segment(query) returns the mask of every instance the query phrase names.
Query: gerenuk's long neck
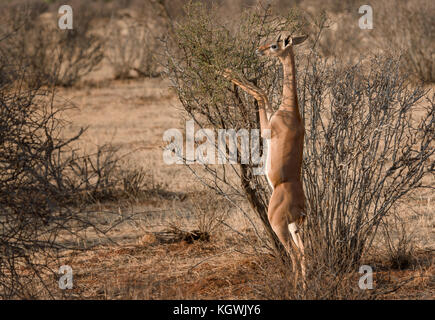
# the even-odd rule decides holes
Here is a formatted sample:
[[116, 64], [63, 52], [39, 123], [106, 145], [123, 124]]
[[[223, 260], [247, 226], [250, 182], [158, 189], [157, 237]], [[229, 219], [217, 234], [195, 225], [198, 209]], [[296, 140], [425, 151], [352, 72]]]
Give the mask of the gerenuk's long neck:
[[281, 57], [280, 59], [283, 66], [283, 89], [282, 100], [280, 108], [288, 111], [294, 111], [299, 113], [297, 94], [296, 83], [296, 79], [295, 60], [293, 52], [291, 46], [285, 55], [286, 56]]

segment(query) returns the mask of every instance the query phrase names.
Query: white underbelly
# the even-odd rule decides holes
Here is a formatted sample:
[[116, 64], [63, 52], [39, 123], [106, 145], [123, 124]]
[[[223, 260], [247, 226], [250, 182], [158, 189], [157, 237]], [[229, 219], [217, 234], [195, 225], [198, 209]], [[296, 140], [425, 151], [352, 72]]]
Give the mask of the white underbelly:
[[[274, 188], [272, 183], [269, 177], [269, 171], [271, 167], [271, 140], [270, 138], [266, 140], [267, 142], [267, 155], [266, 159], [265, 172], [267, 180], [273, 191], [274, 189]], [[270, 122], [273, 115], [272, 113], [266, 111], [267, 118], [269, 122]]]
[[269, 172], [271, 165], [271, 157], [270, 153], [271, 149], [271, 140], [269, 139], [267, 139], [267, 155], [266, 159], [265, 172], [267, 180], [269, 184], [273, 191], [274, 189], [273, 185], [269, 177]]

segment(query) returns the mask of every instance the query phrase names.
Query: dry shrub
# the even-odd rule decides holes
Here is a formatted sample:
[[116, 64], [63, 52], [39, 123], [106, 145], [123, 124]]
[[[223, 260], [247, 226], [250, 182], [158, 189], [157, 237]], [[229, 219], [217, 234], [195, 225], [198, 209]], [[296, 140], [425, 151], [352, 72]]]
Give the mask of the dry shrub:
[[317, 53], [326, 58], [335, 58], [339, 59], [345, 63], [355, 63], [361, 54], [362, 56], [371, 49], [372, 44], [370, 43], [366, 33], [358, 27], [358, 21], [359, 17], [357, 9], [351, 13], [345, 12], [340, 12], [334, 15], [330, 14], [328, 10], [317, 14], [317, 9], [314, 13], [305, 15], [310, 22], [310, 34], [318, 34], [321, 30], [321, 37], [317, 38], [316, 49]]
[[121, 201], [134, 202], [138, 202], [153, 197], [164, 196], [166, 185], [155, 180], [153, 172], [139, 167], [135, 167], [128, 161], [127, 154], [120, 157], [118, 149], [109, 144], [97, 146], [97, 150], [93, 153], [76, 152], [73, 148], [68, 154], [68, 164], [65, 168], [64, 173], [68, 178], [68, 187], [74, 192], [71, 192], [70, 203], [76, 205], [90, 204], [110, 201], [117, 202]]
[[46, 294], [43, 278], [49, 273], [52, 278], [56, 276], [51, 264], [56, 262], [61, 245], [56, 242], [62, 231], [67, 230], [75, 218], [73, 211], [67, 207], [65, 201], [70, 198], [71, 189], [66, 186], [67, 179], [63, 174], [68, 162], [62, 158], [64, 151], [70, 143], [79, 138], [81, 132], [70, 138], [61, 138], [58, 131], [61, 124], [58, 117], [59, 110], [50, 103], [51, 93], [40, 90], [10, 89], [3, 86], [0, 90], [0, 103], [2, 107], [0, 111], [1, 124], [0, 133], [0, 161], [1, 165], [0, 188], [0, 294], [1, 298], [35, 298], [38, 294], [36, 282]]
[[174, 1], [156, 0], [150, 1], [122, 1], [113, 3], [113, 13], [107, 28], [105, 37], [106, 39], [105, 53], [108, 60], [114, 71], [116, 79], [123, 79], [130, 78], [134, 76], [141, 77], [155, 77], [159, 76], [162, 70], [162, 55], [159, 41], [167, 34], [172, 32], [173, 26], [180, 17], [184, 15], [182, 8], [185, 0]]
[[113, 190], [117, 191], [115, 199], [124, 199], [136, 202], [139, 202], [143, 200], [152, 198], [157, 199], [175, 199], [184, 198], [182, 193], [171, 192], [167, 190], [168, 184], [164, 182], [157, 180], [154, 173], [151, 169], [146, 169], [132, 165], [129, 161], [119, 161], [119, 168], [115, 175], [118, 179], [117, 183], [114, 186]]
[[[319, 52], [326, 57], [337, 57], [348, 60], [355, 59], [361, 54], [363, 55], [374, 50], [380, 50], [384, 52], [403, 52], [406, 63], [402, 66], [406, 74], [412, 74], [415, 78], [428, 82], [433, 82], [435, 73], [435, 47], [434, 42], [435, 26], [432, 13], [435, 8], [434, 2], [429, 0], [405, 1], [387, 0], [366, 2], [362, 1], [340, 1], [336, 0], [326, 1], [310, 0], [300, 4], [305, 8], [315, 17], [324, 12], [328, 18], [326, 25], [330, 29], [324, 31], [319, 43]], [[373, 9], [373, 30], [361, 30], [357, 24], [362, 15], [358, 12], [359, 6], [369, 4]]]
[[393, 269], [403, 269], [408, 268], [413, 265], [416, 260], [416, 246], [410, 225], [405, 222], [405, 220], [396, 213], [387, 218], [382, 225], [382, 231], [384, 242], [383, 248], [385, 248], [386, 257], [390, 267]]
[[117, 195], [117, 188], [120, 184], [122, 178], [119, 174], [120, 168], [120, 159], [115, 148], [110, 145], [97, 146], [97, 151], [92, 154], [77, 153], [74, 149], [70, 150], [68, 161], [68, 166], [65, 167], [65, 173], [68, 177], [69, 188], [73, 191], [71, 201], [76, 204], [97, 202], [111, 200], [115, 199]]
[[26, 83], [30, 86], [39, 87], [45, 80], [46, 74], [38, 65], [38, 61], [45, 59], [48, 40], [43, 37], [40, 29], [35, 28], [34, 22], [38, 19], [40, 15], [46, 11], [48, 7], [45, 3], [37, 2], [22, 1], [14, 3], [4, 3], [0, 4], [0, 10], [2, 11], [4, 20], [0, 28], [0, 53], [2, 61], [2, 71], [3, 85], [17, 79], [24, 69], [26, 70]]
[[415, 75], [421, 80], [428, 82], [435, 82], [435, 25], [433, 21], [433, 13], [435, 9], [435, 2], [428, 0], [410, 1], [382, 1], [375, 3], [374, 12], [375, 17], [374, 28], [372, 33], [372, 39], [380, 48], [397, 52], [403, 51], [407, 63], [403, 65], [407, 72]]
[[337, 0], [321, 0], [323, 1], [315, 0], [304, 0], [299, 3], [306, 8], [325, 11], [336, 14], [347, 13], [357, 13], [360, 6], [366, 4], [364, 1], [358, 0], [349, 0], [345, 1]]
[[[122, 178], [122, 188], [126, 195], [130, 197], [137, 198], [141, 196], [141, 192], [148, 189], [149, 183], [149, 177], [146, 172], [142, 169], [135, 169], [133, 170], [129, 170], [121, 174]], [[154, 190], [157, 188], [153, 185], [151, 189]]]
[[126, 25], [123, 23], [111, 20], [106, 38], [106, 56], [111, 65], [114, 70], [116, 79], [125, 79], [132, 76], [132, 71], [135, 71], [139, 76], [146, 77], [154, 77], [158, 75], [157, 68], [157, 63], [154, 58], [154, 52], [156, 44], [156, 40], [151, 36], [150, 31], [147, 27], [136, 21]]
[[[106, 232], [98, 223], [98, 213], [88, 209], [88, 204], [110, 200], [117, 201], [121, 199], [133, 200], [147, 192], [148, 181], [143, 172], [124, 169], [120, 158], [112, 147], [108, 146], [99, 147], [95, 154], [78, 153], [74, 147], [74, 142], [82, 136], [83, 130], [71, 137], [64, 137], [63, 130], [66, 124], [62, 117], [63, 107], [53, 92], [40, 89], [27, 89], [2, 86], [0, 90], [0, 174], [0, 298], [57, 298], [74, 294], [68, 291], [62, 291], [57, 287], [58, 269], [67, 249], [70, 255], [73, 250], [91, 250], [92, 246], [81, 247], [80, 243], [86, 241], [82, 234], [82, 230], [93, 230], [99, 237], [105, 237]], [[120, 224], [122, 219], [113, 223]], [[128, 187], [124, 184], [128, 178]], [[104, 218], [111, 213], [106, 212]]]
[[92, 24], [98, 13], [94, 10], [89, 10], [84, 2], [75, 2], [73, 10], [74, 17], [73, 30], [61, 30], [58, 26], [57, 8], [53, 10], [48, 10], [48, 6], [41, 2], [33, 2], [28, 1], [20, 3], [2, 4], [1, 10], [5, 13], [3, 29], [3, 33], [14, 33], [14, 37], [8, 37], [1, 42], [0, 49], [3, 55], [13, 60], [19, 61], [26, 70], [27, 82], [30, 86], [36, 86], [40, 84], [52, 84], [70, 86], [97, 68], [103, 57], [101, 37], [92, 32]]
[[[306, 133], [304, 163], [304, 186], [308, 204], [307, 239], [312, 249], [320, 245], [324, 247], [316, 256], [332, 268], [345, 269], [359, 262], [365, 247], [370, 246], [382, 220], [397, 202], [413, 190], [423, 187], [423, 178], [433, 172], [435, 104], [434, 96], [424, 97], [428, 93], [421, 87], [410, 88], [407, 78], [400, 71], [402, 59], [388, 56], [376, 56], [368, 58], [355, 65], [343, 66], [335, 62], [330, 63], [311, 55], [308, 66], [299, 76], [300, 99], [306, 125]], [[425, 111], [420, 119], [412, 116], [421, 108]]]
[[201, 233], [213, 235], [215, 236], [222, 226], [222, 222], [224, 222], [228, 217], [230, 208], [227, 202], [220, 198], [216, 197], [212, 194], [206, 194], [201, 197], [196, 197], [188, 202], [185, 208], [187, 210], [188, 214], [193, 221], [195, 228], [199, 230]]
[[[402, 59], [388, 56], [371, 56], [355, 64], [346, 65], [320, 58], [314, 46], [300, 63], [299, 80], [299, 95], [306, 131], [303, 177], [307, 201], [307, 223], [304, 239], [311, 270], [309, 281], [323, 283], [332, 276], [340, 280], [356, 272], [365, 249], [370, 246], [383, 217], [387, 216], [392, 206], [411, 191], [423, 186], [422, 178], [434, 171], [433, 156], [435, 151], [433, 145], [435, 112], [434, 97], [429, 97], [423, 106], [424, 114], [419, 120], [412, 117], [426, 93], [421, 87], [410, 88], [407, 77], [399, 71]], [[282, 30], [291, 33], [301, 29], [301, 20], [291, 13], [283, 17], [272, 16], [269, 8], [245, 11], [240, 20], [228, 21], [217, 15], [215, 9], [208, 9], [196, 3], [186, 7], [187, 17], [175, 30], [176, 38], [168, 41], [168, 74], [186, 113], [186, 117], [193, 118], [197, 127], [221, 129], [259, 128], [257, 106], [254, 100], [218, 74], [221, 70], [229, 68], [264, 89], [273, 105], [279, 106], [282, 80], [279, 62], [260, 59], [255, 54], [255, 49], [264, 39], [274, 37]], [[251, 215], [237, 204], [240, 199], [248, 200], [267, 233], [269, 240], [279, 248], [267, 218], [267, 204], [270, 193], [264, 177], [254, 175], [255, 164], [240, 164], [241, 144], [238, 144], [238, 164], [188, 166], [202, 182], [223, 196], [242, 211], [249, 220]], [[312, 276], [317, 274], [326, 275], [323, 282]], [[321, 28], [318, 35], [312, 35], [316, 41], [321, 34]], [[313, 296], [313, 292], [307, 291], [306, 297]], [[173, 43], [178, 50], [170, 50]]]
[[[42, 87], [44, 83], [33, 77], [35, 70], [28, 62], [28, 57], [21, 55], [12, 56], [10, 51], [1, 51], [0, 58], [0, 198], [0, 298], [40, 298], [69, 296], [70, 292], [57, 288], [58, 272], [65, 250], [84, 249], [79, 245], [86, 240], [81, 234], [83, 230], [92, 229], [99, 235], [104, 236], [105, 231], [97, 228], [92, 218], [94, 212], [88, 212], [85, 207], [89, 201], [100, 201], [115, 193], [122, 180], [119, 155], [110, 147], [100, 147], [95, 155], [84, 154], [76, 151], [74, 145], [85, 130], [79, 130], [75, 135], [65, 136], [64, 129], [67, 123], [62, 116], [62, 111], [72, 106], [57, 97], [54, 87]], [[19, 40], [21, 35], [12, 31], [2, 39], [13, 42], [16, 36]]]
[[[95, 227], [89, 215], [85, 215], [83, 193], [94, 195], [107, 187], [106, 181], [113, 181], [111, 167], [114, 164], [103, 160], [108, 155], [101, 155], [98, 167], [89, 166], [74, 175], [71, 169], [75, 167], [79, 159], [75, 154], [72, 143], [81, 137], [82, 131], [71, 137], [64, 137], [62, 133], [64, 125], [61, 116], [62, 107], [51, 92], [40, 89], [13, 89], [2, 86], [0, 90], [0, 120], [0, 266], [0, 298], [43, 298], [68, 295], [68, 291], [60, 291], [56, 286], [58, 276], [57, 271], [61, 264], [59, 260], [65, 249], [77, 249], [77, 242], [68, 242], [62, 241], [66, 235], [74, 239], [80, 239], [81, 230]], [[98, 177], [95, 181], [90, 177]], [[96, 228], [97, 234], [102, 233]], [[87, 158], [83, 155], [81, 161]]]
[[157, 237], [163, 239], [167, 242], [171, 242], [184, 240], [189, 243], [197, 240], [204, 241], [215, 240], [219, 238], [220, 233], [223, 229], [223, 225], [229, 216], [230, 208], [227, 202], [223, 199], [207, 192], [202, 194], [198, 192], [194, 199], [185, 200], [182, 208], [174, 208], [174, 214], [170, 216], [168, 221], [164, 223], [170, 227], [166, 231], [158, 233]]

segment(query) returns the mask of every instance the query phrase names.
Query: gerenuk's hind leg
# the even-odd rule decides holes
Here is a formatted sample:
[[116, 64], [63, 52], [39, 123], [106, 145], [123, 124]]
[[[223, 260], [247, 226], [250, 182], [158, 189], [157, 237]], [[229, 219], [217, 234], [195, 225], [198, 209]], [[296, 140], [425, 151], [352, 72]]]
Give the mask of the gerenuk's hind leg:
[[296, 245], [299, 252], [299, 258], [301, 269], [302, 277], [305, 282], [306, 276], [306, 266], [305, 259], [304, 246], [301, 237], [299, 228], [297, 224], [298, 223], [293, 222], [288, 225], [288, 228], [293, 240]]
[[294, 273], [295, 283], [297, 282], [298, 274], [298, 267], [299, 263], [297, 258], [297, 254], [299, 250], [292, 239], [290, 231], [288, 227], [288, 218], [286, 205], [281, 201], [278, 188], [272, 193], [271, 200], [269, 204], [268, 212], [268, 216], [270, 224], [273, 230], [281, 242], [284, 246], [291, 259], [292, 263], [292, 269]]
[[272, 220], [271, 223], [272, 228], [285, 248], [290, 257], [292, 264], [292, 270], [294, 277], [294, 283], [296, 284], [298, 280], [298, 276], [299, 274], [298, 270], [298, 266], [300, 262], [298, 258], [298, 254], [297, 254], [299, 250], [293, 241], [289, 230], [286, 221], [280, 223], [275, 220]]

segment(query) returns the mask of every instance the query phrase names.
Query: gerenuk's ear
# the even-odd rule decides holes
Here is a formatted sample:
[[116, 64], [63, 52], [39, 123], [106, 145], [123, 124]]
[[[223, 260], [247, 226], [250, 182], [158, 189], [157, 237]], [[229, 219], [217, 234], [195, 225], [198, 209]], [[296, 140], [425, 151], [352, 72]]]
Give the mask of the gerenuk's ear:
[[308, 37], [308, 35], [302, 35], [304, 36], [292, 37], [292, 45], [297, 45], [303, 43]]
[[284, 47], [287, 47], [290, 43], [290, 37], [291, 39], [290, 35], [286, 37], [284, 41]]

